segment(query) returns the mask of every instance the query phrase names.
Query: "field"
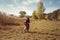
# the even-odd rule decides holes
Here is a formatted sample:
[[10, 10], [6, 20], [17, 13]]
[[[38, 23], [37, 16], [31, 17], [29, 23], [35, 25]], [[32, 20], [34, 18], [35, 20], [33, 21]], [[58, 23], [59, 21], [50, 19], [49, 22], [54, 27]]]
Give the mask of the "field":
[[23, 30], [25, 26], [24, 27], [23, 23], [20, 25], [1, 25], [0, 23], [0, 40], [60, 40], [60, 21], [56, 21], [42, 20], [31, 20], [30, 25], [30, 32], [29, 33], [23, 32]]

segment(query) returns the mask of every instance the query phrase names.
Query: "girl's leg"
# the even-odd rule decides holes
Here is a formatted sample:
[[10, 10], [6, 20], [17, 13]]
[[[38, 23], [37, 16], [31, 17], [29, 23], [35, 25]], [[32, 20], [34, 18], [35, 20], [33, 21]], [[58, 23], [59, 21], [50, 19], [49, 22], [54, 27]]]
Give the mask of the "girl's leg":
[[29, 24], [27, 24], [26, 29], [28, 32], [29, 30]]

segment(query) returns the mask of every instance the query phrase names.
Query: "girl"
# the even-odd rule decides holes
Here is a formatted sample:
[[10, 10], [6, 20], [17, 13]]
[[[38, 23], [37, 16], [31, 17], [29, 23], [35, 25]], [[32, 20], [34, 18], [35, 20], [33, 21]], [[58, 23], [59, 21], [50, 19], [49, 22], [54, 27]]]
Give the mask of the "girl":
[[25, 21], [25, 25], [26, 27], [25, 32], [29, 32], [30, 24], [29, 25], [30, 21], [29, 17], [27, 17], [27, 19]]

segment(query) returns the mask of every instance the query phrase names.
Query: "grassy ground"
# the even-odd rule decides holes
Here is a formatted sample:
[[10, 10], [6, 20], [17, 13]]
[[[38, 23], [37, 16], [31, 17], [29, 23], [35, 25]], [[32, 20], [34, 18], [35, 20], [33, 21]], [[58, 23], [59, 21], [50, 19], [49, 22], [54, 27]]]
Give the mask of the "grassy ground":
[[[28, 33], [22, 32], [22, 31], [25, 26], [24, 25], [16, 26], [8, 26], [10, 25], [6, 26], [8, 25], [4, 26], [3, 27], [3, 28], [0, 28], [0, 40], [60, 40], [60, 21], [56, 21], [42, 20], [32, 20], [30, 24], [30, 32]], [[0, 26], [1, 27], [1, 24]], [[6, 28], [4, 28], [4, 27], [5, 27]]]

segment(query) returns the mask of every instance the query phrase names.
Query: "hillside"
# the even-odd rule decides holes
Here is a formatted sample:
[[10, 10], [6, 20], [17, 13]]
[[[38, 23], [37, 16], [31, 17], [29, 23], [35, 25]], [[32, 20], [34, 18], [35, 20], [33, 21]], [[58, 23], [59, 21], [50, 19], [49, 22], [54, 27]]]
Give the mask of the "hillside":
[[[0, 39], [3, 40], [60, 40], [60, 21], [55, 21], [43, 20], [31, 20], [30, 27], [30, 32], [28, 33], [22, 32], [22, 31], [25, 26], [24, 25], [16, 26], [4, 26], [6, 27], [10, 27], [12, 29], [7, 30], [9, 29], [5, 30], [0, 29]], [[3, 36], [2, 34], [3, 32]]]
[[22, 21], [23, 23], [23, 19], [17, 18], [19, 17], [10, 16], [0, 13], [0, 24], [3, 25], [20, 25], [21, 23]]

